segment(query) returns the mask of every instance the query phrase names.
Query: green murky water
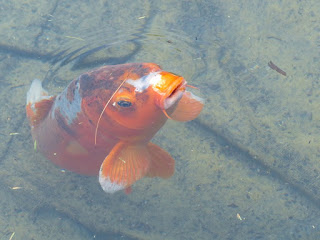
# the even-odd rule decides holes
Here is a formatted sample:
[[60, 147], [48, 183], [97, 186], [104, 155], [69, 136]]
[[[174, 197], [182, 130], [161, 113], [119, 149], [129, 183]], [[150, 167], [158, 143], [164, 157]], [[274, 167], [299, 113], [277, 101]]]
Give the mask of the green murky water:
[[[143, 1], [36, 1], [0, 1], [0, 100], [1, 104], [0, 143], [0, 239], [202, 239], [319, 239], [320, 142], [319, 29], [320, 3], [314, 0], [306, 1], [226, 1]], [[176, 173], [168, 180], [146, 178], [136, 183], [130, 196], [120, 193], [109, 195], [102, 191], [96, 177], [84, 177], [58, 168], [35, 151], [25, 113], [25, 95], [33, 78], [43, 79], [45, 87], [53, 94], [59, 93], [73, 79], [81, 73], [98, 66], [127, 62], [156, 62], [164, 69], [182, 75], [191, 84], [200, 88], [206, 103], [205, 108], [198, 119], [189, 123], [168, 122], [155, 137], [154, 142], [168, 151], [176, 159]], [[286, 72], [286, 77], [268, 67], [269, 60]]]

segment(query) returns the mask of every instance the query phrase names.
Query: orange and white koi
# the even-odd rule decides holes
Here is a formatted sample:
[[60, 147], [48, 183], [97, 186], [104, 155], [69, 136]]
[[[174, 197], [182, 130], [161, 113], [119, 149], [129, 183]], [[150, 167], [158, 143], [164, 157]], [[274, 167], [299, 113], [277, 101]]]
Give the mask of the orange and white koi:
[[175, 162], [173, 158], [164, 150], [150, 141], [160, 128], [164, 125], [168, 118], [179, 121], [191, 121], [199, 115], [204, 105], [202, 99], [186, 91], [187, 83], [183, 77], [162, 70], [158, 65], [151, 63], [131, 63], [119, 65], [106, 66], [84, 73], [74, 80], [58, 96], [50, 96], [43, 88], [40, 80], [34, 80], [28, 93], [26, 111], [31, 127], [33, 137], [37, 144], [37, 149], [45, 156], [62, 168], [82, 174], [89, 175], [99, 175], [99, 181], [104, 191], [110, 193], [122, 190], [130, 191], [131, 185], [143, 177], [158, 177], [167, 178], [173, 175]]

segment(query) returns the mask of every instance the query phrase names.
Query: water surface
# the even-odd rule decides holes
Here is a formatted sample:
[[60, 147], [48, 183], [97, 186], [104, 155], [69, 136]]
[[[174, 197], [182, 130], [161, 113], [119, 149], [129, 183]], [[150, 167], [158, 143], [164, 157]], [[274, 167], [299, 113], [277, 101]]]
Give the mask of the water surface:
[[[198, 1], [67, 1], [57, 0], [48, 2], [30, 1], [2, 1], [0, 7], [1, 16], [0, 25], [0, 87], [1, 116], [0, 133], [1, 142], [0, 199], [0, 239], [58, 239], [291, 239], [319, 239], [319, 193], [319, 118], [319, 29], [320, 3], [314, 0], [305, 2], [295, 1]], [[206, 102], [205, 108], [198, 119], [189, 123], [168, 122], [152, 141], [168, 151], [176, 159], [176, 173], [170, 180], [146, 178], [136, 183], [130, 196], [120, 192], [111, 196], [102, 191], [96, 177], [85, 177], [60, 169], [35, 151], [24, 110], [26, 93], [34, 77], [43, 80], [44, 85], [53, 95], [61, 92], [69, 82], [83, 72], [105, 64], [120, 64], [128, 62], [156, 62], [164, 69], [182, 75], [190, 84], [199, 87]], [[269, 60], [286, 72], [286, 77], [268, 67]]]

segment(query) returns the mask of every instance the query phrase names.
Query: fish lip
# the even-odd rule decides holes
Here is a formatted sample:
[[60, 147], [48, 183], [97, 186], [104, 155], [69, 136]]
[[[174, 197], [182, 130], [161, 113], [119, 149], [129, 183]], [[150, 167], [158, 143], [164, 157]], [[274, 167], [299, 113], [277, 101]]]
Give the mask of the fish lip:
[[163, 102], [162, 100], [163, 105], [162, 107], [163, 109], [167, 109], [171, 107], [181, 99], [184, 92], [185, 92], [186, 84], [187, 84], [184, 78], [183, 77], [179, 77], [170, 87], [163, 98]]

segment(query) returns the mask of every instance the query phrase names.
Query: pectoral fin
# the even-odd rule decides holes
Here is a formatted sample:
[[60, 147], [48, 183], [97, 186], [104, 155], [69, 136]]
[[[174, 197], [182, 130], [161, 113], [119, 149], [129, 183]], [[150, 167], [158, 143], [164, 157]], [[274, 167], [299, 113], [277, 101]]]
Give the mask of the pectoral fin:
[[148, 177], [155, 177], [168, 178], [172, 176], [174, 172], [175, 163], [174, 159], [170, 156], [171, 155], [158, 146], [152, 143], [148, 143], [148, 148], [150, 156], [150, 166], [149, 170], [147, 174]]
[[108, 193], [113, 193], [117, 191], [129, 188], [132, 184], [144, 176], [145, 176], [148, 171], [150, 163], [150, 155], [146, 145], [132, 145], [123, 142], [119, 142], [112, 150], [109, 154], [105, 159], [101, 166], [99, 176], [99, 181], [104, 191]]
[[183, 95], [178, 104], [175, 110], [171, 115], [170, 113], [170, 118], [177, 121], [190, 121], [194, 119], [199, 115], [203, 108], [204, 104], [204, 103], [203, 99], [194, 95], [190, 92], [186, 91]]
[[122, 142], [119, 142], [113, 149], [105, 159], [101, 166], [99, 176], [99, 181], [104, 191], [108, 193], [113, 193], [120, 190], [125, 190], [126, 193], [130, 193], [132, 184], [144, 176], [153, 177], [158, 177], [167, 178], [173, 175], [175, 162], [173, 158], [164, 150], [152, 143], [148, 143], [148, 145], [134, 145]]

